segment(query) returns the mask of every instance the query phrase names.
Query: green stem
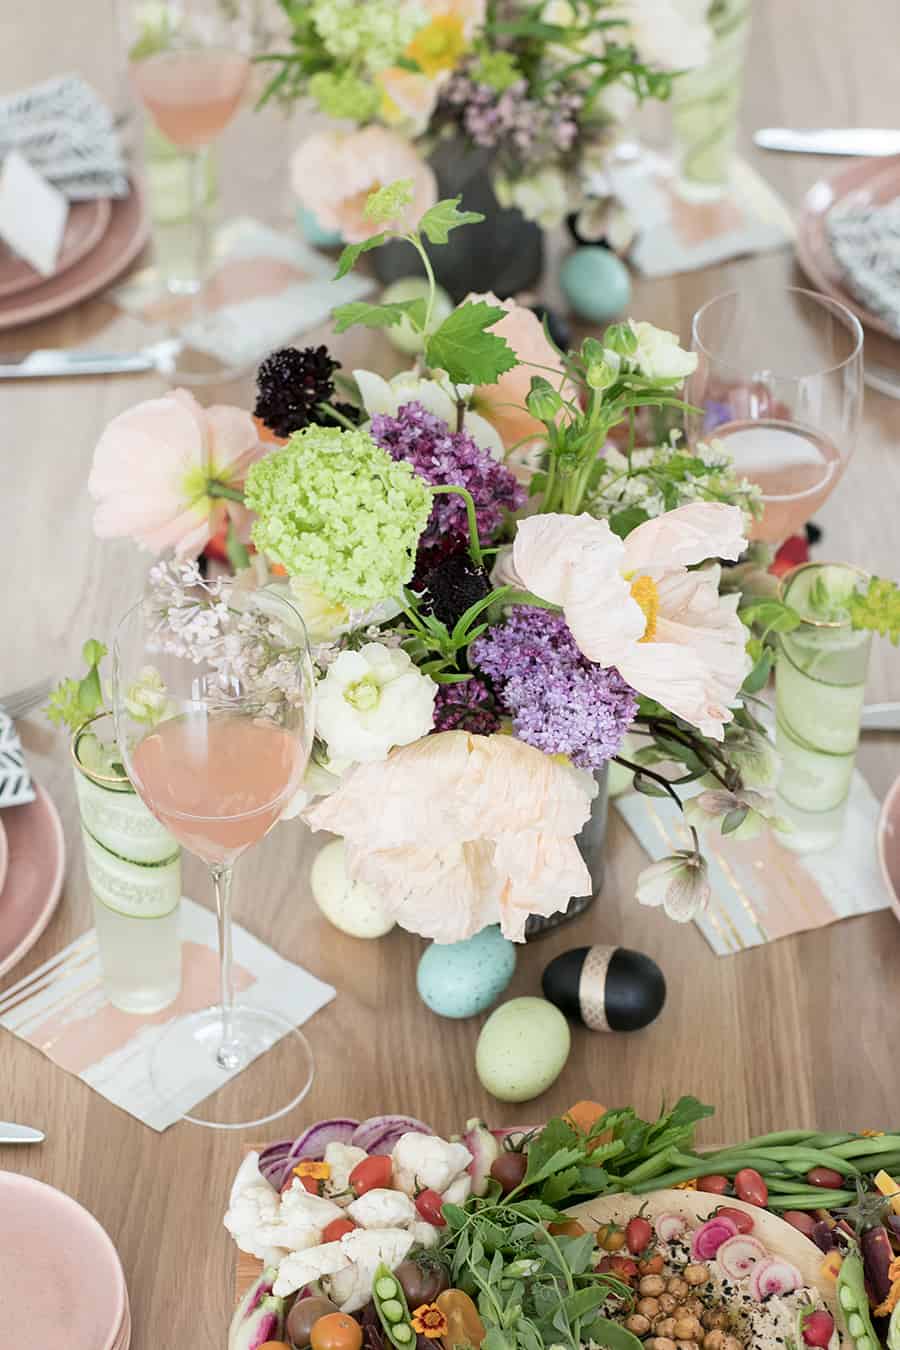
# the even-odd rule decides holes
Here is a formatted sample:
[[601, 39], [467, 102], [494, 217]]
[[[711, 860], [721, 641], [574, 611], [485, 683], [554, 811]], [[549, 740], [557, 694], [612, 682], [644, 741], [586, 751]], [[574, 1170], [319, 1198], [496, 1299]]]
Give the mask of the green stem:
[[243, 492], [215, 479], [208, 480], [206, 488], [206, 495], [212, 498], [221, 498], [241, 503], [245, 500]]
[[631, 472], [632, 464], [632, 458], [635, 446], [635, 409], [633, 405], [629, 407], [629, 436], [627, 448], [627, 457], [629, 474]]
[[469, 553], [476, 566], [483, 567], [483, 558], [478, 531], [476, 509], [471, 493], [465, 488], [459, 485], [440, 485], [432, 488], [433, 494], [454, 494], [459, 495], [465, 500], [468, 521], [469, 535]]
[[329, 417], [347, 429], [352, 430], [358, 429], [353, 422], [343, 414], [329, 404], [325, 403], [321, 403], [317, 405], [317, 411]]
[[423, 262], [429, 285], [429, 292], [423, 329], [423, 333], [427, 335], [430, 330], [430, 324], [436, 292], [436, 279], [430, 259], [418, 234], [411, 234], [406, 236], [407, 240], [416, 248]]
[[[680, 810], [683, 810], [681, 799], [664, 776], [631, 761], [620, 755], [612, 756], [613, 761], [630, 770], [635, 774], [640, 774], [653, 780], [659, 784], [674, 801]], [[696, 833], [695, 835], [695, 851], [696, 849]]]

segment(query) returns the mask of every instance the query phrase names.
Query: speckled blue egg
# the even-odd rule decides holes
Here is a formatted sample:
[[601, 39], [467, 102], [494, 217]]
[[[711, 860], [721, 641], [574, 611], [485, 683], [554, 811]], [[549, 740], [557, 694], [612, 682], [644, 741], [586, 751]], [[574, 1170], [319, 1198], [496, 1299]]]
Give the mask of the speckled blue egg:
[[631, 296], [631, 283], [628, 270], [618, 257], [608, 249], [597, 246], [586, 246], [578, 249], [565, 259], [560, 269], [559, 280], [561, 288], [572, 309], [583, 319], [604, 323], [620, 315], [628, 306]]
[[308, 243], [314, 247], [325, 248], [339, 247], [343, 242], [343, 237], [340, 232], [323, 225], [312, 212], [305, 208], [299, 206], [296, 211], [296, 220], [298, 229]]
[[472, 938], [452, 944], [431, 944], [424, 953], [418, 966], [417, 987], [423, 1002], [438, 1015], [454, 1019], [469, 1018], [488, 1008], [506, 989], [514, 973], [516, 962], [515, 944], [502, 936], [498, 926], [494, 925], [486, 928]]

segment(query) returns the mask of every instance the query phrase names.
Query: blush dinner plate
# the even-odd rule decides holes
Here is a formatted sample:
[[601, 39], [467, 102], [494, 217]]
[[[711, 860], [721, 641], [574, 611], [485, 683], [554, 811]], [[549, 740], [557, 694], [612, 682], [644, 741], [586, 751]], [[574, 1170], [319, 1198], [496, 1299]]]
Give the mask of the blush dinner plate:
[[[53, 278], [57, 277], [96, 247], [107, 229], [111, 216], [111, 204], [110, 199], [103, 198], [71, 204]], [[43, 284], [50, 278], [45, 278], [27, 262], [4, 245], [0, 244], [0, 298], [18, 294]]]
[[6, 974], [34, 945], [45, 929], [57, 905], [63, 881], [65, 850], [62, 826], [56, 808], [43, 788], [34, 782], [36, 797], [32, 803], [4, 809], [2, 819], [8, 851], [6, 878], [0, 893], [0, 977]]
[[66, 1194], [28, 1176], [0, 1171], [0, 1275], [0, 1350], [20, 1350], [27, 1345], [49, 1350], [120, 1350], [131, 1337], [125, 1281], [119, 1257], [107, 1233], [88, 1211]]
[[8, 865], [8, 846], [5, 832], [1, 819], [0, 821], [0, 894], [2, 894], [4, 884]]
[[19, 294], [0, 296], [0, 330], [8, 329], [57, 313], [102, 290], [124, 271], [138, 255], [149, 237], [150, 223], [142, 191], [138, 183], [132, 179], [129, 195], [124, 198], [111, 200], [109, 223], [96, 246], [64, 271]]

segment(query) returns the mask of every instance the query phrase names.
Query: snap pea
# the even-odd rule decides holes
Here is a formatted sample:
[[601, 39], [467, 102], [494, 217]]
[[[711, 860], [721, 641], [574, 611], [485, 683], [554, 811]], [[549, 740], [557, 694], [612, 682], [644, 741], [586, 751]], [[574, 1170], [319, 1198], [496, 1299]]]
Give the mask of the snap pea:
[[372, 1290], [373, 1302], [385, 1334], [390, 1342], [399, 1350], [409, 1350], [415, 1340], [415, 1333], [412, 1326], [408, 1306], [401, 1285], [385, 1263], [381, 1263], [376, 1270]]
[[806, 1210], [829, 1209], [849, 1204], [854, 1198], [854, 1193], [848, 1190], [826, 1190], [819, 1188], [810, 1188], [790, 1193], [769, 1194], [767, 1208], [774, 1210]]
[[837, 1286], [838, 1300], [844, 1320], [856, 1350], [877, 1350], [879, 1341], [871, 1320], [868, 1296], [866, 1291], [863, 1262], [858, 1250], [854, 1249], [846, 1254], [841, 1264]]

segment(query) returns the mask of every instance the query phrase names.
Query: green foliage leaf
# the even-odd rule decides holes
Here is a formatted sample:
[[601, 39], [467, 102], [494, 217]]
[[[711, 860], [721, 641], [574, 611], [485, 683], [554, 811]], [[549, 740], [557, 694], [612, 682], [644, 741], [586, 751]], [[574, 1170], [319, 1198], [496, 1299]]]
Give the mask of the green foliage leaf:
[[352, 302], [337, 307], [333, 312], [333, 316], [336, 333], [341, 333], [358, 324], [371, 328], [380, 328], [394, 326], [407, 317], [416, 329], [421, 330], [424, 325], [426, 309], [425, 299], [419, 297], [414, 299], [384, 304], [371, 304], [364, 302]]
[[469, 301], [455, 309], [429, 338], [425, 349], [426, 363], [433, 369], [443, 369], [454, 384], [493, 384], [502, 374], [516, 366], [518, 358], [504, 338], [486, 331], [505, 317], [506, 310], [483, 301]]
[[591, 1329], [591, 1339], [599, 1346], [603, 1347], [607, 1350], [639, 1350], [643, 1343], [622, 1325], [605, 1318], [600, 1318], [593, 1323]]
[[346, 245], [339, 258], [335, 279], [339, 279], [348, 274], [353, 268], [361, 255], [380, 246], [390, 238], [390, 233], [386, 231], [375, 235], [361, 242]]
[[743, 693], [755, 694], [764, 688], [768, 681], [772, 669], [774, 657], [771, 648], [764, 648], [744, 682], [742, 688]]
[[414, 183], [412, 177], [395, 181], [371, 193], [367, 199], [363, 211], [364, 216], [377, 224], [386, 225], [397, 219], [414, 198]]
[[620, 538], [624, 539], [639, 525], [649, 519], [648, 512], [638, 505], [632, 505], [621, 510], [610, 516], [608, 522], [611, 530]]
[[634, 774], [633, 784], [634, 789], [643, 795], [658, 798], [666, 797], [669, 795], [661, 785], [652, 779], [641, 773]]
[[722, 821], [721, 828], [721, 834], [726, 835], [735, 832], [745, 821], [749, 813], [749, 808], [744, 805], [726, 813]]
[[462, 197], [458, 196], [454, 198], [439, 201], [424, 214], [419, 222], [418, 229], [432, 244], [442, 245], [447, 243], [451, 231], [462, 226], [479, 223], [486, 219], [482, 213], [458, 210]]

